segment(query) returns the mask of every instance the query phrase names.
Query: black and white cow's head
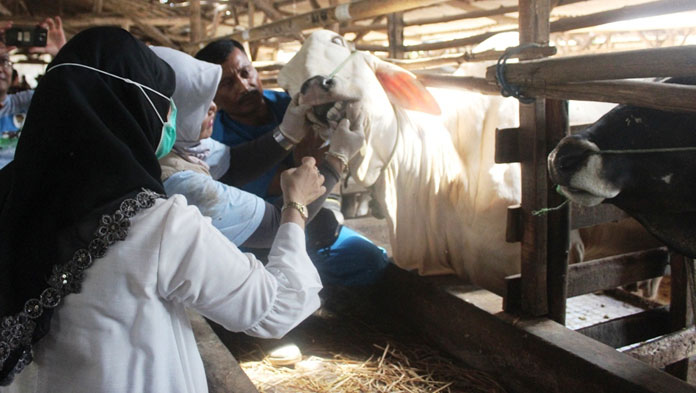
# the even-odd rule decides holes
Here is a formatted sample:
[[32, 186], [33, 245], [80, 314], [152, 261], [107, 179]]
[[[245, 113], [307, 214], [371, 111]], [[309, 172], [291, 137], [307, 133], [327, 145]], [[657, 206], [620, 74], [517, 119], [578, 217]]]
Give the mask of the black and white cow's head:
[[[636, 218], [650, 231], [664, 242], [685, 255], [696, 257], [696, 151], [667, 151], [657, 152], [653, 150], [689, 147], [696, 147], [696, 113], [673, 113], [652, 109], [621, 105], [612, 110], [583, 132], [563, 139], [548, 156], [548, 168], [552, 181], [559, 185], [563, 194], [576, 203], [590, 206], [604, 202], [614, 204]], [[696, 84], [696, 78], [670, 80], [671, 83]]]

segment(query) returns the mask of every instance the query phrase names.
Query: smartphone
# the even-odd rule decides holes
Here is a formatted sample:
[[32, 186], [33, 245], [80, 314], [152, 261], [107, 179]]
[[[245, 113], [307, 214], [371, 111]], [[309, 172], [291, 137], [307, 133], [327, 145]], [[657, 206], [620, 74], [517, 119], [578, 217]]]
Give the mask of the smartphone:
[[5, 45], [9, 46], [26, 47], [33, 47], [37, 46], [41, 47], [46, 46], [47, 40], [47, 30], [39, 26], [31, 27], [21, 27], [17, 26], [6, 30], [4, 35], [5, 41]]

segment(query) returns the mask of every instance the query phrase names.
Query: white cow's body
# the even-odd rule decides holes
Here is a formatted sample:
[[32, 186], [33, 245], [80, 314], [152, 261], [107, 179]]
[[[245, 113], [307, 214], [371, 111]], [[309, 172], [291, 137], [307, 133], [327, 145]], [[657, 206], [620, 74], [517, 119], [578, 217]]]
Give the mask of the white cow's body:
[[[495, 129], [516, 126], [518, 116], [516, 100], [463, 91], [435, 93], [443, 111], [442, 117], [402, 108], [417, 108], [419, 104], [408, 101], [413, 92], [400, 98], [405, 83], [404, 71], [365, 53], [356, 53], [336, 74], [336, 85], [327, 95], [353, 96], [360, 97], [360, 105], [366, 117], [364, 127], [367, 139], [366, 147], [350, 163], [351, 175], [364, 186], [374, 186], [375, 196], [386, 214], [394, 259], [399, 266], [406, 269], [417, 269], [420, 274], [427, 275], [454, 273], [476, 284], [499, 293], [504, 293], [504, 276], [519, 273], [520, 245], [505, 242], [506, 207], [520, 203], [520, 164], [494, 164]], [[302, 49], [280, 73], [278, 83], [293, 95], [297, 94], [304, 81], [315, 75], [330, 75], [350, 53], [342, 38], [333, 32], [317, 31], [307, 39]]]

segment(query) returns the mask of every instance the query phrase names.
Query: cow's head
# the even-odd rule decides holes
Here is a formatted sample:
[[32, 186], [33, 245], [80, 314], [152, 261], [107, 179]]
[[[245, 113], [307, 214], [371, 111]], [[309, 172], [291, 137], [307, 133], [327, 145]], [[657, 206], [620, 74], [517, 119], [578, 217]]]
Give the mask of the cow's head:
[[[552, 181], [560, 185], [562, 192], [572, 201], [585, 205], [594, 205], [604, 202], [612, 203], [636, 218], [649, 230], [663, 241], [683, 253], [696, 257], [696, 197], [696, 151], [668, 151], [672, 148], [696, 147], [696, 113], [673, 113], [645, 108], [622, 105], [612, 110], [591, 126], [579, 134], [564, 138], [550, 154], [548, 160], [548, 168]], [[694, 84], [695, 80], [670, 81]], [[667, 149], [662, 152], [654, 149]]]
[[437, 114], [441, 111], [434, 99], [412, 74], [398, 67], [385, 62], [367, 53], [357, 52], [339, 35], [331, 31], [322, 30], [312, 33], [304, 43], [301, 49], [280, 72], [278, 78], [279, 85], [285, 89], [293, 96], [300, 93], [300, 103], [312, 105], [313, 111], [312, 121], [326, 123], [326, 114], [334, 103], [340, 101], [357, 101], [365, 117], [364, 127], [367, 145], [350, 163], [351, 172], [357, 180], [366, 185], [371, 185], [376, 181], [382, 168], [389, 160], [396, 138], [396, 115], [392, 105], [405, 109], [417, 110]]

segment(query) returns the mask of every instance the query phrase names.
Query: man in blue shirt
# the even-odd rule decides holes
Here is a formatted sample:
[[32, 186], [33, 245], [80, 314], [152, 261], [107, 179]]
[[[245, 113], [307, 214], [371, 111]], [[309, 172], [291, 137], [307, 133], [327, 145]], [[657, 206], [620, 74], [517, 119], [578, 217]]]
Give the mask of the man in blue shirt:
[[[220, 109], [215, 120], [212, 138], [233, 148], [231, 166], [239, 166], [240, 177], [245, 173], [261, 173], [252, 180], [241, 183], [230, 177], [222, 180], [268, 200], [280, 195], [276, 179], [282, 170], [295, 166], [290, 150], [303, 138], [305, 134], [288, 134], [279, 127], [288, 108], [297, 106], [285, 92], [264, 90], [258, 73], [247, 56], [243, 46], [238, 41], [222, 39], [210, 43], [196, 54], [196, 58], [221, 65], [223, 72], [214, 101]], [[379, 277], [388, 263], [386, 252], [358, 233], [344, 226], [340, 230], [337, 239], [328, 247], [316, 250], [310, 248], [309, 253], [325, 284], [350, 285], [372, 284]], [[244, 159], [236, 159], [235, 148]], [[258, 154], [249, 154], [248, 150], [254, 150]]]

